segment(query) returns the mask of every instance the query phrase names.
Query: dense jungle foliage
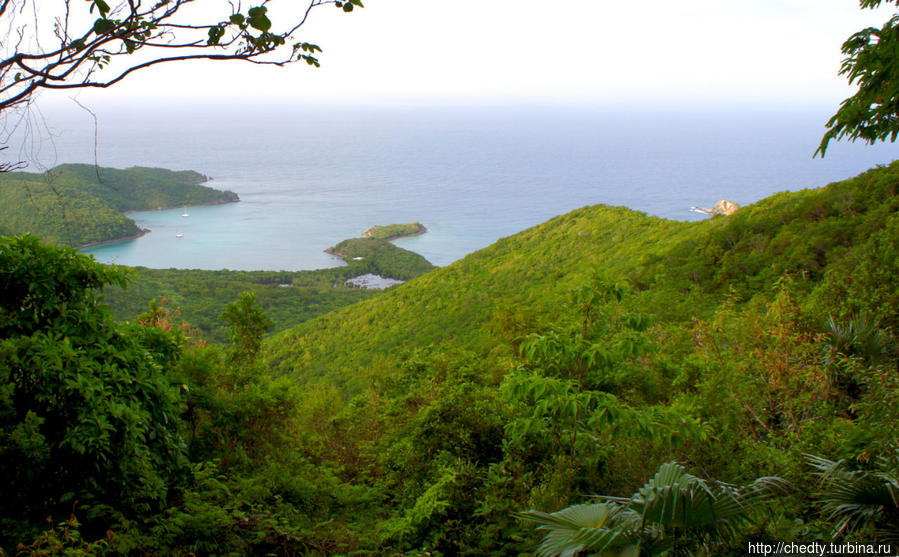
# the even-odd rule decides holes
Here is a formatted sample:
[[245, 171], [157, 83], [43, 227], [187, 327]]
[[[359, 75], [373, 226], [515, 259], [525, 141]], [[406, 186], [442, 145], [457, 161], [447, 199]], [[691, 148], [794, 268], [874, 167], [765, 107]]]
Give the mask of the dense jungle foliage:
[[137, 167], [121, 170], [82, 164], [65, 164], [40, 174], [22, 172], [0, 173], [0, 229], [7, 234], [31, 233], [49, 242], [65, 245], [76, 246], [130, 237], [142, 233], [134, 221], [122, 213], [126, 211], [157, 209], [190, 205], [228, 202], [238, 200], [236, 194], [217, 190], [201, 185], [208, 178], [196, 172]]
[[899, 304], [899, 163], [824, 188], [776, 195], [727, 216], [694, 223], [666, 221], [624, 209], [599, 206], [575, 210], [365, 301], [319, 316], [263, 341], [271, 322], [252, 293], [238, 295], [220, 314], [229, 328], [229, 342], [215, 345], [173, 324], [172, 310], [157, 304], [131, 323], [115, 322], [98, 297], [101, 285], [126, 281], [121, 272], [28, 237], [0, 239], [0, 424], [2, 545], [9, 554], [382, 555], [576, 555], [746, 555], [748, 542], [837, 540], [894, 543], [899, 527], [899, 377], [896, 332]]

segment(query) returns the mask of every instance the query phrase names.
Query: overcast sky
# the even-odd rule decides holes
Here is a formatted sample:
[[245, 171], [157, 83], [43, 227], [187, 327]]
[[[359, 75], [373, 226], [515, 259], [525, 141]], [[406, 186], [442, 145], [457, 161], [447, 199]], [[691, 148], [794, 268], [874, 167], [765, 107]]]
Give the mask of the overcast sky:
[[111, 90], [81, 93], [83, 100], [126, 100], [138, 97], [219, 100], [294, 100], [398, 104], [413, 103], [532, 102], [604, 104], [619, 103], [745, 102], [834, 104], [852, 92], [838, 73], [841, 43], [853, 32], [867, 25], [881, 25], [892, 11], [862, 11], [855, 0], [683, 0], [679, 1], [533, 0], [365, 0], [366, 8], [345, 15], [329, 5], [318, 9], [299, 38], [323, 46], [320, 70], [299, 63], [285, 68], [251, 66], [239, 63], [195, 63], [159, 67], [135, 75]]

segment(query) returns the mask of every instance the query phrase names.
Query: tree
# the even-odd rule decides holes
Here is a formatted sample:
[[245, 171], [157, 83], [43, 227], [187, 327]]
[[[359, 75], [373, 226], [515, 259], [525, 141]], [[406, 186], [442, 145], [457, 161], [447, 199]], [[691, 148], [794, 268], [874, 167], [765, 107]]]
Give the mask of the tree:
[[182, 386], [174, 384], [169, 375], [182, 354], [182, 337], [176, 332], [138, 325], [116, 324], [96, 293], [106, 284], [124, 285], [128, 274], [121, 269], [104, 266], [70, 248], [60, 248], [40, 243], [35, 237], [0, 237], [0, 494], [0, 544], [19, 537], [49, 514], [56, 518], [70, 514], [76, 502], [89, 519], [109, 516], [113, 511], [137, 514], [163, 507], [171, 490], [186, 474], [185, 446], [181, 433]]
[[256, 302], [257, 298], [254, 292], [245, 291], [240, 294], [237, 301], [229, 303], [220, 318], [231, 325], [229, 334], [232, 345], [229, 352], [229, 360], [233, 363], [247, 364], [253, 362], [261, 347], [263, 334], [274, 326], [274, 322], [266, 316], [263, 309], [257, 306]]
[[[831, 140], [846, 137], [853, 141], [860, 138], [870, 144], [888, 139], [894, 142], [899, 134], [899, 60], [896, 55], [899, 50], [899, 14], [895, 14], [880, 28], [870, 27], [853, 34], [842, 46], [842, 52], [845, 56], [839, 73], [846, 76], [850, 84], [858, 84], [858, 92], [842, 102], [838, 111], [827, 123], [827, 130], [815, 154], [823, 157]], [[883, 4], [883, 0], [860, 0], [861, 8], [874, 9]], [[887, 4], [899, 4], [899, 0], [887, 0]]]

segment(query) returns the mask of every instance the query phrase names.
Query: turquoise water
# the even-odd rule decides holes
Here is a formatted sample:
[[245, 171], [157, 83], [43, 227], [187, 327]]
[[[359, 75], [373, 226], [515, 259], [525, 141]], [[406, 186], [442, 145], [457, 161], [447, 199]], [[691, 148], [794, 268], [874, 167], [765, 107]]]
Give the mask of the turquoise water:
[[[122, 264], [182, 268], [271, 269], [273, 261], [278, 261], [277, 266], [288, 270], [331, 267], [344, 264], [340, 259], [315, 249], [301, 253], [302, 260], [298, 260], [296, 244], [323, 231], [309, 228], [318, 224], [303, 214], [303, 206], [296, 208], [289, 222], [280, 222], [270, 217], [269, 204], [258, 200], [258, 196], [248, 195], [245, 202], [189, 208], [189, 217], [182, 217], [183, 209], [130, 213], [141, 227], [151, 230], [149, 234], [135, 240], [100, 246], [85, 251], [94, 255], [98, 260]], [[330, 231], [331, 235], [348, 234], [352, 237], [355, 233], [336, 227]]]
[[[308, 107], [299, 104], [253, 108], [228, 106], [144, 107], [138, 111], [95, 106], [99, 116], [98, 164], [123, 168], [134, 165], [196, 170], [215, 178], [209, 185], [238, 192], [241, 203], [193, 208], [185, 219], [178, 210], [132, 214], [139, 225], [153, 231], [140, 239], [86, 250], [101, 261], [161, 268], [310, 269], [341, 264], [322, 250], [373, 225], [418, 221], [429, 227], [426, 235], [396, 241], [400, 246], [419, 252], [435, 264], [445, 265], [499, 239], [579, 207], [599, 203], [623, 205], [661, 217], [686, 220], [704, 218], [688, 210], [692, 206], [710, 206], [723, 197], [744, 205], [778, 191], [820, 186], [897, 158], [895, 145], [834, 145], [824, 160], [811, 158], [832, 108], [644, 108], [476, 107], [395, 109]], [[81, 112], [47, 117], [56, 126], [55, 153], [45, 164], [93, 161], [92, 125]]]

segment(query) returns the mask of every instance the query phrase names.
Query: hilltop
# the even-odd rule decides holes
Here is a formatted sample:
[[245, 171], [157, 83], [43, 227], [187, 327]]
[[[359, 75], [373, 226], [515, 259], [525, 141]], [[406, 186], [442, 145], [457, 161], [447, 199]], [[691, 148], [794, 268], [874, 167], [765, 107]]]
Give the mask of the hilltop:
[[70, 246], [78, 246], [133, 238], [145, 233], [124, 212], [240, 201], [234, 192], [218, 190], [202, 185], [209, 178], [194, 171], [174, 171], [156, 168], [133, 167], [123, 170], [83, 164], [64, 164], [43, 173], [15, 172], [0, 175], [0, 230], [7, 234], [31, 233], [47, 241]]

